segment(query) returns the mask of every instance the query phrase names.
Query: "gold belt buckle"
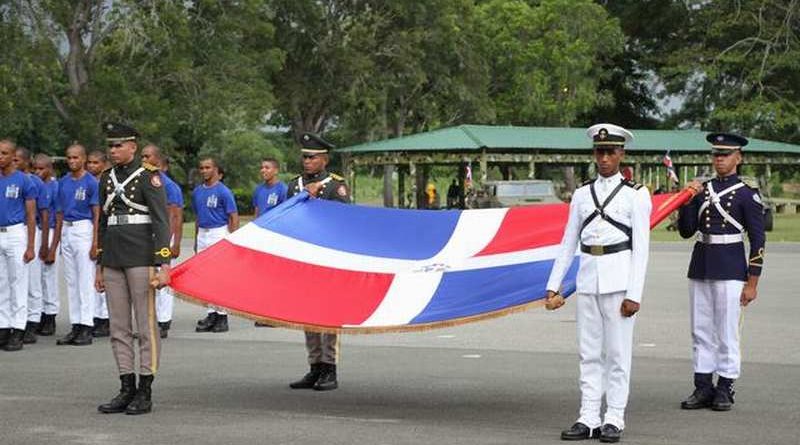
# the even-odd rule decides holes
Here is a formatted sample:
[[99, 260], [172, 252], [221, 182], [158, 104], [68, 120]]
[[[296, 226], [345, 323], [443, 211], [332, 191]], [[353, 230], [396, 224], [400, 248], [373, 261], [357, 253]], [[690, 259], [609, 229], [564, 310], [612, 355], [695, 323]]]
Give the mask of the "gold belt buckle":
[[590, 253], [595, 256], [599, 256], [604, 254], [604, 246], [600, 245], [594, 245], [590, 246]]

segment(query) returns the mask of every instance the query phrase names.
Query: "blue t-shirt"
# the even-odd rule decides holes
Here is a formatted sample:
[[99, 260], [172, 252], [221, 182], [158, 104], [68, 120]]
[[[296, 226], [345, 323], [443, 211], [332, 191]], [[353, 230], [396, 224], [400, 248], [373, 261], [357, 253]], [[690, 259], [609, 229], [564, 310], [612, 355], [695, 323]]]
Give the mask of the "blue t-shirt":
[[26, 200], [35, 200], [37, 197], [37, 191], [36, 187], [27, 174], [20, 171], [15, 171], [7, 176], [0, 174], [0, 226], [3, 227], [24, 223], [26, 219]]
[[99, 205], [99, 201], [98, 180], [92, 175], [87, 172], [80, 179], [74, 179], [70, 173], [67, 174], [60, 179], [56, 205], [57, 207], [57, 212], [63, 213], [63, 220], [72, 222], [82, 220], [93, 220], [92, 207]]
[[200, 228], [216, 228], [224, 226], [228, 224], [228, 214], [237, 213], [236, 203], [233, 193], [222, 182], [218, 182], [214, 185], [209, 187], [203, 184], [196, 186], [192, 194], [192, 207], [197, 217], [197, 223]]
[[166, 174], [162, 172], [160, 175], [165, 187], [166, 196], [168, 205], [177, 206], [182, 208], [184, 205], [184, 201], [182, 191], [179, 185]]
[[50, 200], [51, 199], [48, 194], [48, 191], [45, 187], [44, 183], [37, 175], [30, 173], [27, 174], [36, 189], [36, 221], [37, 227], [41, 228], [41, 218], [40, 211], [48, 208]]
[[279, 181], [271, 186], [269, 186], [265, 183], [259, 184], [256, 188], [253, 195], [252, 202], [253, 207], [258, 209], [257, 217], [262, 215], [276, 206], [286, 200], [288, 187], [284, 182]]
[[[43, 184], [43, 188], [45, 192], [47, 197], [49, 216], [49, 226], [51, 229], [55, 227], [55, 223], [57, 208], [56, 204], [59, 187], [58, 188], [59, 183], [57, 179], [52, 178], [47, 182]], [[41, 229], [41, 224], [37, 221], [37, 222]], [[40, 195], [41, 198], [41, 192]]]

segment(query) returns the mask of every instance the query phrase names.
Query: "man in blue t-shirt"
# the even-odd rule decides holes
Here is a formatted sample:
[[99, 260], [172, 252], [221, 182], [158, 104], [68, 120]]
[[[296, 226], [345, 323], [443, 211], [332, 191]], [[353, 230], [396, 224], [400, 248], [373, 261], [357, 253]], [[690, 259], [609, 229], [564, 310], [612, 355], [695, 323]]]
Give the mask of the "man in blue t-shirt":
[[24, 173], [17, 170], [14, 161], [16, 149], [15, 144], [9, 140], [0, 140], [0, 347], [7, 351], [16, 351], [22, 349], [27, 316], [28, 278], [28, 264], [34, 259], [36, 196], [37, 191], [30, 178]]
[[95, 278], [96, 240], [94, 234], [94, 227], [99, 217], [99, 195], [97, 179], [85, 170], [86, 150], [82, 145], [74, 144], [66, 149], [66, 158], [69, 172], [59, 180], [59, 189], [56, 201], [56, 224], [53, 245], [61, 247], [68, 298], [70, 319], [73, 328], [67, 335], [57, 341], [57, 345], [88, 345], [92, 343], [96, 299]]
[[34, 156], [33, 171], [43, 182], [48, 202], [47, 219], [41, 218], [39, 226], [42, 232], [42, 243], [38, 254], [42, 263], [41, 267], [42, 309], [39, 328], [36, 335], [49, 336], [54, 335], [56, 327], [56, 318], [60, 308], [60, 300], [57, 282], [56, 256], [57, 250], [53, 243], [55, 230], [56, 210], [56, 197], [58, 193], [58, 181], [54, 174], [52, 159], [46, 155], [41, 153]]
[[279, 204], [286, 200], [288, 186], [277, 177], [281, 166], [275, 158], [264, 158], [261, 162], [260, 172], [264, 182], [258, 185], [254, 191], [252, 201], [256, 217], [259, 217]]
[[[32, 158], [30, 150], [18, 145], [14, 161], [16, 168], [28, 176], [36, 188], [36, 224], [34, 250], [35, 254], [39, 253], [41, 249], [43, 236], [48, 236], [49, 228], [42, 229], [41, 221], [48, 221], [49, 215], [48, 207], [52, 198], [48, 193], [44, 183], [38, 176], [32, 173]], [[41, 279], [43, 262], [37, 254], [28, 266], [28, 275], [29, 279], [27, 309], [27, 321], [23, 339], [23, 343], [28, 344], [37, 343], [36, 333], [39, 329], [43, 302]]]
[[[195, 227], [195, 252], [198, 253], [222, 239], [230, 233], [238, 229], [239, 223], [239, 216], [234, 196], [230, 189], [221, 182], [220, 170], [219, 165], [215, 159], [208, 157], [200, 160], [198, 169], [203, 182], [193, 190], [191, 204], [196, 216]], [[196, 332], [226, 332], [228, 328], [227, 313], [219, 308], [209, 307], [206, 318], [197, 321]]]
[[[170, 241], [171, 259], [177, 259], [180, 254], [180, 245], [182, 237], [183, 213], [184, 200], [182, 191], [179, 185], [167, 174], [168, 166], [167, 158], [158, 146], [151, 144], [143, 147], [141, 157], [143, 162], [158, 167], [161, 171], [160, 176], [166, 192], [170, 231]], [[170, 287], [164, 287], [157, 290], [156, 303], [156, 313], [161, 338], [167, 338], [173, 314], [174, 302], [174, 297]]]
[[[95, 291], [95, 297], [92, 337], [110, 337], [110, 324], [106, 292], [104, 291]], [[85, 167], [88, 173], [95, 177], [99, 184], [102, 173], [110, 167], [107, 154], [101, 150], [93, 150], [88, 153]], [[98, 224], [94, 223], [94, 243], [97, 244], [98, 240]]]

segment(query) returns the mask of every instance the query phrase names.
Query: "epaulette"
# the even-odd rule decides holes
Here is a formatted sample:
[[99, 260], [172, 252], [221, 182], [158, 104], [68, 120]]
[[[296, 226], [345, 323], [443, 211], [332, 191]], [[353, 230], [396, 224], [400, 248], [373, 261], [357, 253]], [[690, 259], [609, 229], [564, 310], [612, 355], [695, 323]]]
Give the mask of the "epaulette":
[[344, 177], [341, 176], [334, 173], [329, 173], [330, 177], [337, 181], [343, 181], [345, 180]]
[[642, 188], [644, 184], [637, 183], [634, 181], [627, 179], [623, 179], [622, 183], [627, 186], [631, 187], [636, 190], [638, 190]]
[[290, 182], [293, 182], [299, 179], [302, 175], [297, 175], [293, 177], [290, 180]]
[[157, 166], [150, 164], [146, 162], [142, 162], [142, 167], [149, 171], [158, 171], [159, 169]]
[[589, 185], [595, 181], [595, 179], [590, 179], [585, 181], [579, 186], [582, 187]]

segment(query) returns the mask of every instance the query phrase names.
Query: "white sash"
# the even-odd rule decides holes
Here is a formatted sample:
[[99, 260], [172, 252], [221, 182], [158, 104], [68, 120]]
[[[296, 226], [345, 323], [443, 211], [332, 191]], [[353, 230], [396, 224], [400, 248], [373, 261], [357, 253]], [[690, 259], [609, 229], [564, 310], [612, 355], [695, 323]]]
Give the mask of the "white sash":
[[702, 212], [710, 205], [713, 204], [722, 217], [730, 224], [736, 228], [741, 232], [745, 231], [743, 226], [730, 215], [721, 205], [721, 198], [725, 195], [746, 185], [742, 181], [718, 193], [715, 192], [713, 188], [712, 182], [709, 181], [706, 185], [709, 192], [709, 198], [703, 202], [698, 211], [698, 218], [702, 216]]
[[123, 202], [131, 208], [141, 211], [145, 213], [149, 213], [149, 208], [145, 205], [139, 204], [132, 201], [124, 194], [125, 186], [142, 173], [145, 170], [144, 167], [140, 167], [124, 181], [120, 184], [116, 176], [114, 168], [111, 170], [110, 175], [114, 189], [113, 193], [108, 195], [106, 201], [103, 206], [104, 213], [108, 213], [110, 207], [115, 197], [119, 197]]

